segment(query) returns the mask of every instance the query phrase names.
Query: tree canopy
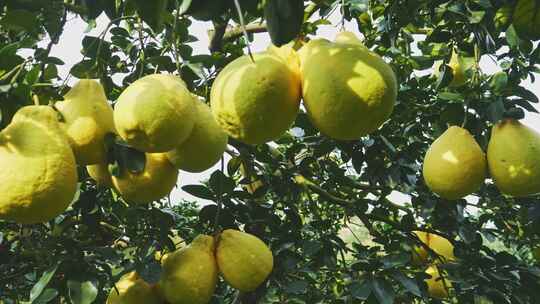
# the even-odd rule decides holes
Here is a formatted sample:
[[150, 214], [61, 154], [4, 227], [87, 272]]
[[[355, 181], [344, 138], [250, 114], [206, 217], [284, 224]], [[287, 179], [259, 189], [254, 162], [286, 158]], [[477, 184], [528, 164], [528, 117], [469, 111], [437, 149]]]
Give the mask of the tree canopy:
[[[156, 252], [171, 251], [202, 233], [213, 234], [217, 229], [236, 228], [258, 236], [272, 249], [275, 261], [271, 277], [253, 293], [239, 293], [221, 281], [211, 303], [536, 303], [540, 297], [540, 270], [533, 254], [540, 244], [540, 196], [518, 198], [502, 195], [490, 178], [468, 199], [449, 200], [438, 197], [426, 185], [421, 170], [424, 156], [431, 143], [453, 124], [467, 128], [485, 152], [493, 125], [505, 118], [522, 119], [526, 112], [537, 112], [538, 97], [521, 83], [528, 78], [535, 80], [539, 71], [540, 46], [513, 26], [520, 14], [511, 15], [517, 0], [322, 0], [304, 1], [301, 16], [294, 7], [269, 12], [270, 0], [191, 1], [187, 0], [4, 0], [0, 2], [0, 129], [8, 125], [17, 110], [28, 104], [53, 104], [69, 90], [69, 79], [99, 78], [109, 101], [115, 102], [127, 86], [145, 75], [164, 72], [181, 76], [191, 92], [207, 100], [215, 77], [228, 63], [245, 54], [254, 34], [270, 32], [273, 43], [280, 44], [294, 39], [297, 47], [316, 37], [318, 28], [329, 23], [328, 17], [336, 11], [357, 26], [363, 44], [391, 65], [399, 85], [397, 101], [392, 115], [381, 128], [357, 141], [336, 141], [318, 132], [302, 109], [290, 131], [276, 142], [250, 146], [230, 138], [226, 160], [200, 184], [182, 185], [185, 191], [211, 204], [166, 199], [142, 206], [128, 206], [115, 191], [97, 186], [88, 176], [84, 167], [79, 168], [79, 190], [70, 208], [50, 222], [32, 225], [20, 225], [0, 219], [0, 303], [105, 303], [109, 291], [120, 276], [135, 269], [147, 282], [157, 282], [161, 268]], [[440, 264], [452, 285], [449, 300], [429, 297], [424, 266], [416, 264], [411, 254], [421, 241], [413, 231], [431, 232], [451, 241], [457, 261]], [[102, 13], [111, 20], [101, 35], [81, 37], [83, 60], [72, 67], [66, 80], [57, 73], [63, 59], [50, 56], [52, 47], [59, 42], [70, 18], [83, 18], [91, 29]], [[201, 38], [192, 35], [193, 19], [211, 21], [209, 55], [197, 54], [188, 44]], [[453, 69], [444, 63], [435, 75], [431, 72], [435, 61], [450, 62], [453, 50], [463, 58], [465, 85], [451, 86]], [[498, 69], [494, 74], [480, 70], [480, 58], [489, 58]], [[407, 198], [398, 202], [392, 199], [397, 191]]]

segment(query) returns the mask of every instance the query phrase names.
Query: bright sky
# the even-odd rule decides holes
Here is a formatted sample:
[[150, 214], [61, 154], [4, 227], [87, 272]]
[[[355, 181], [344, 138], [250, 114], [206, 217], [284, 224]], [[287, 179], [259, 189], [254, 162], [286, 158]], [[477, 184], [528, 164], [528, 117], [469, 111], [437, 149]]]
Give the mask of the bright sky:
[[[68, 74], [71, 67], [83, 58], [80, 52], [82, 39], [85, 35], [98, 36], [107, 25], [109, 20], [102, 14], [97, 21], [98, 27], [86, 33], [87, 26], [85, 22], [78, 18], [72, 18], [68, 23], [58, 45], [54, 46], [52, 50], [51, 55], [62, 59], [66, 64], [59, 68], [59, 73], [63, 80]], [[177, 188], [171, 194], [171, 198], [174, 203], [180, 198], [191, 200], [201, 200], [191, 196], [180, 189], [181, 185], [196, 184], [208, 178], [209, 174], [215, 170], [218, 166], [199, 174], [192, 174], [185, 172], [181, 172]], [[190, 28], [190, 34], [198, 38], [200, 41], [189, 44], [194, 48], [194, 54], [209, 54], [208, 46], [209, 40], [207, 32], [212, 26], [210, 22], [205, 22], [193, 21], [193, 25]], [[333, 39], [341, 28], [340, 24], [341, 20], [340, 13], [337, 11], [328, 18], [332, 25], [326, 25], [320, 26], [316, 36]], [[255, 39], [251, 46], [254, 52], [265, 50], [270, 43], [269, 37], [267, 33], [254, 34]], [[484, 56], [480, 64], [483, 72], [487, 74], [492, 74], [498, 71], [498, 67], [488, 58]], [[527, 113], [524, 123], [540, 132], [540, 116], [533, 113]], [[540, 97], [540, 82], [533, 84], [528, 81], [523, 84], [536, 95]], [[346, 22], [345, 28], [360, 35], [355, 24], [351, 22]], [[398, 201], [408, 200], [407, 196], [394, 193], [391, 200]]]

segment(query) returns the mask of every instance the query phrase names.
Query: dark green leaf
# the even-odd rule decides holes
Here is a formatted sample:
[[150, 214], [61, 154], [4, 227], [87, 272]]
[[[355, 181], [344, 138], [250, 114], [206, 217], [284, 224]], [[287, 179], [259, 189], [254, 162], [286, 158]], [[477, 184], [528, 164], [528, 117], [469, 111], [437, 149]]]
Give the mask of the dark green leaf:
[[30, 300], [31, 302], [37, 299], [42, 293], [45, 289], [56, 272], [59, 265], [55, 265], [44, 272], [39, 280], [33, 287], [30, 293]]
[[69, 291], [69, 295], [70, 299], [73, 304], [90, 304], [94, 302], [98, 294], [98, 286], [96, 282], [88, 281], [81, 282], [77, 281], [69, 280], [67, 284]]
[[377, 278], [372, 281], [372, 289], [377, 299], [380, 304], [393, 304], [395, 299], [395, 295], [394, 291], [392, 287], [386, 280], [378, 278]]
[[415, 280], [408, 277], [404, 274], [401, 272], [394, 272], [393, 274], [392, 272], [392, 277], [397, 281], [401, 283], [401, 284], [406, 290], [415, 295], [419, 297], [421, 297], [421, 292], [419, 287], [416, 281]]
[[304, 16], [304, 1], [300, 0], [267, 0], [265, 4], [264, 15], [267, 22], [268, 31], [270, 35], [273, 44], [277, 46], [283, 45], [294, 39], [300, 34]]
[[196, 197], [209, 200], [215, 200], [215, 195], [206, 186], [200, 185], [187, 185], [182, 187], [182, 190]]

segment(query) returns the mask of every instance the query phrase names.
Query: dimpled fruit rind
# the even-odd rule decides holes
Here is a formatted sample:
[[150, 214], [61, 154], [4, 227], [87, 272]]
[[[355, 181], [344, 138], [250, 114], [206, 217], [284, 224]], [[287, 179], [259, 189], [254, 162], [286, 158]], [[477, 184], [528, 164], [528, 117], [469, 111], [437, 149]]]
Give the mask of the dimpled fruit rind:
[[119, 281], [111, 288], [106, 304], [162, 304], [161, 298], [157, 293], [153, 286], [152, 286], [139, 277], [136, 272], [131, 272], [121, 277]]
[[218, 278], [218, 270], [214, 255], [215, 243], [213, 237], [205, 235], [200, 235], [195, 238], [191, 244], [185, 247], [167, 255], [167, 258], [163, 261], [161, 277], [158, 284], [160, 292], [165, 300], [170, 304], [206, 304], [210, 302], [215, 290]]
[[71, 149], [66, 135], [58, 121], [59, 117], [52, 107], [44, 106], [27, 106], [20, 109], [14, 116], [11, 123], [0, 133], [0, 183], [0, 218], [23, 224], [30, 224], [44, 222], [52, 219], [64, 211], [70, 204], [76, 191], [78, 179], [74, 154]]
[[76, 158], [78, 165], [88, 165], [106, 162], [106, 155], [105, 138], [106, 134], [115, 132], [112, 107], [108, 102], [103, 88], [100, 83], [94, 80], [84, 79], [78, 82], [64, 97], [64, 101], [57, 102], [55, 106], [62, 115], [63, 119], [62, 127], [66, 130], [67, 135]]
[[503, 193], [517, 197], [532, 195], [540, 192], [540, 134], [528, 127], [515, 120], [505, 120], [495, 125], [492, 129], [491, 137], [487, 151], [487, 156], [490, 173], [498, 189]]
[[423, 169], [423, 175], [426, 183], [430, 190], [442, 197], [451, 200], [461, 198], [474, 192], [482, 185], [485, 179], [487, 170], [487, 165], [485, 155], [481, 148], [473, 137], [467, 130], [457, 126], [452, 126], [433, 142], [429, 148], [424, 158]]
[[228, 136], [217, 123], [214, 118], [208, 105], [199, 101], [195, 101], [195, 124], [192, 132], [188, 139], [175, 149], [167, 153], [167, 157], [176, 168], [191, 172], [201, 172], [211, 167], [219, 161], [226, 149], [228, 140]]
[[138, 173], [134, 173], [124, 169], [119, 176], [112, 176], [112, 181], [114, 186], [125, 200], [129, 203], [139, 204], [148, 203], [158, 200], [168, 195], [172, 190], [176, 184], [178, 179], [178, 171], [168, 160], [165, 153], [146, 153], [146, 164], [144, 170]]
[[219, 269], [225, 280], [228, 284], [237, 289], [244, 292], [252, 291], [265, 281], [273, 269], [273, 257], [272, 253], [265, 243], [254, 235], [235, 230], [229, 229], [222, 232], [220, 236], [216, 252], [216, 256]]
[[175, 148], [188, 138], [194, 125], [193, 99], [184, 82], [178, 77], [172, 75], [154, 74], [143, 77], [131, 84], [119, 97], [114, 110], [114, 121], [118, 134], [131, 146], [143, 152], [167, 152]]
[[301, 96], [300, 91], [300, 82], [297, 67], [293, 66], [285, 59], [270, 50], [264, 53], [254, 54], [254, 62], [246, 55], [236, 59], [230, 63], [220, 72], [213, 85], [211, 92], [211, 104], [212, 112], [216, 120], [229, 136], [248, 144], [259, 144], [277, 139], [285, 133], [294, 121], [298, 113]]
[[340, 140], [356, 140], [378, 129], [388, 118], [392, 112], [397, 96], [397, 83], [395, 75], [390, 66], [378, 55], [370, 51], [349, 33], [342, 33], [337, 38], [336, 42], [320, 39], [309, 41], [299, 52], [303, 97], [308, 116], [316, 128], [324, 134], [332, 138]]

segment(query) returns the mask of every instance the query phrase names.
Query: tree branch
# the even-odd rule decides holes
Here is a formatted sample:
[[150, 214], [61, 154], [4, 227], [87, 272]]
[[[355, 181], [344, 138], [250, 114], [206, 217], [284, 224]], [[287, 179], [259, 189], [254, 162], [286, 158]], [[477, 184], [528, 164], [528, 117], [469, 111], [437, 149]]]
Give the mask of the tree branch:
[[[52, 36], [50, 41], [46, 49], [45, 54], [44, 56], [48, 57], [51, 51], [53, 46], [57, 43], [58, 43], [60, 37], [63, 32], [63, 30], [67, 20], [67, 14], [68, 10], [65, 6], [63, 9], [63, 14], [60, 22], [60, 26], [58, 31]], [[46, 62], [44, 59], [40, 66], [41, 76], [40, 74], [39, 82], [44, 82], [45, 80], [45, 72]]]
[[[221, 50], [223, 43], [237, 39], [243, 35], [243, 30], [241, 26], [232, 27], [227, 28], [227, 23], [222, 24], [218, 24], [214, 23], [215, 29], [207, 32], [210, 38], [210, 44], [209, 48], [212, 52]], [[255, 23], [251, 23], [246, 25], [246, 29], [247, 33], [259, 33], [266, 32], [267, 30], [266, 24]]]

